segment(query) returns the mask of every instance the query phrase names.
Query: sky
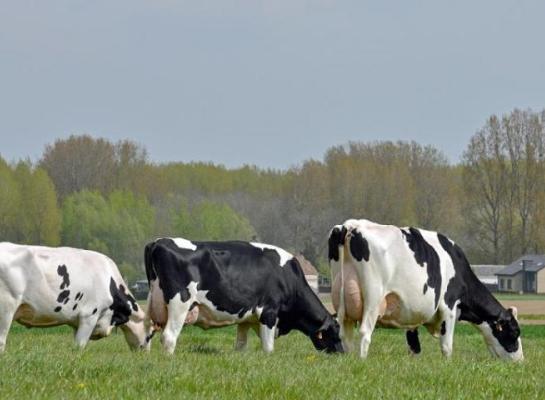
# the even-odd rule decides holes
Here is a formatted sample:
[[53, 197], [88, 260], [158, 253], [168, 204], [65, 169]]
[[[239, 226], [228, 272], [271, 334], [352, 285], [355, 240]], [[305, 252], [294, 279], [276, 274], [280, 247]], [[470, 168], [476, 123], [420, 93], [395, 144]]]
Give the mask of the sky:
[[458, 162], [470, 139], [492, 113], [500, 115], [517, 108], [545, 109], [545, 23], [545, 2], [541, 0], [412, 0], [371, 1], [359, 0], [92, 0], [0, 0], [0, 155], [11, 161], [21, 158], [39, 159], [46, 144], [73, 134], [88, 134], [113, 140], [131, 139], [146, 147], [152, 160], [157, 162], [180, 161], [210, 161], [230, 167], [252, 164], [266, 168], [283, 169], [298, 165], [307, 158], [321, 159], [329, 147], [353, 141], [412, 140], [441, 149], [453, 163]]

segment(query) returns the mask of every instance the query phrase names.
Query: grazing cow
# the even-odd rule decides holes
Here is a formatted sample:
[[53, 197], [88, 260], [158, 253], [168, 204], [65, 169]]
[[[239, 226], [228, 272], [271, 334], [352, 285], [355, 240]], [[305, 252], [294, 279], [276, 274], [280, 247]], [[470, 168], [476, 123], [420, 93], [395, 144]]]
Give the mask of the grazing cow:
[[375, 325], [408, 329], [407, 340], [412, 353], [420, 353], [417, 326], [424, 325], [433, 336], [440, 336], [441, 351], [446, 357], [451, 356], [454, 330], [456, 320], [464, 320], [473, 324], [480, 330], [491, 353], [498, 357], [516, 361], [524, 359], [515, 308], [504, 309], [473, 273], [463, 252], [454, 242], [439, 233], [413, 228], [399, 228], [394, 226], [377, 224], [370, 221], [352, 219], [333, 228], [329, 237], [329, 260], [332, 271], [333, 293], [333, 304], [338, 313], [343, 343], [347, 351], [353, 347], [355, 325], [359, 323], [360, 343], [360, 356], [365, 359]]
[[161, 340], [164, 348], [170, 355], [174, 352], [177, 339], [185, 323], [192, 323], [204, 329], [237, 324], [237, 338], [235, 347], [240, 350], [246, 347], [248, 329], [253, 328], [260, 337], [264, 352], [273, 352], [274, 336], [286, 334], [295, 328], [310, 337], [316, 349], [331, 352], [342, 352], [338, 322], [331, 316], [307, 283], [298, 261], [285, 250], [270, 245], [238, 241], [216, 242], [192, 242], [185, 239], [162, 238], [147, 245], [145, 251], [146, 272], [150, 287], [148, 302], [149, 324], [163, 329]]
[[144, 326], [145, 313], [138, 305], [125, 284], [114, 262], [105, 255], [91, 251], [69, 248], [52, 248], [48, 247], [19, 245], [4, 242], [0, 244], [0, 351], [4, 350], [6, 338], [13, 319], [26, 327], [48, 327], [68, 324], [75, 329], [75, 341], [78, 347], [83, 348], [90, 339], [98, 339], [109, 335], [113, 326], [120, 326], [130, 347], [134, 349], [146, 346], [146, 332]]

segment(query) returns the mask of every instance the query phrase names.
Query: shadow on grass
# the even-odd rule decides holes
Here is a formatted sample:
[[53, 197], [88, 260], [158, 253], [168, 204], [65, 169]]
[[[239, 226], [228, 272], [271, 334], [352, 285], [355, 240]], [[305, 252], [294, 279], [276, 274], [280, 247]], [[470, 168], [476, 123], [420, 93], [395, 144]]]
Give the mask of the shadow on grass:
[[212, 347], [206, 344], [202, 343], [198, 344], [194, 344], [190, 345], [188, 349], [185, 350], [189, 352], [201, 354], [218, 355], [221, 354], [221, 350], [215, 347]]

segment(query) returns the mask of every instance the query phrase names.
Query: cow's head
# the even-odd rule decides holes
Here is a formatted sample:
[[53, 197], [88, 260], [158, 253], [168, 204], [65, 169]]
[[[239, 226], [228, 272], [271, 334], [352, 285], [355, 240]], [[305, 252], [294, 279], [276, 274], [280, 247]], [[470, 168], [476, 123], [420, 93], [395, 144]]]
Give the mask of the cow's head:
[[120, 327], [130, 348], [133, 350], [145, 349], [149, 348], [146, 331], [144, 323], [145, 313], [139, 306], [131, 293], [127, 290], [123, 284], [117, 285], [113, 278], [111, 278], [110, 285], [110, 292], [113, 301], [110, 307], [112, 312], [111, 321], [111, 325]]
[[511, 307], [501, 313], [495, 320], [485, 321], [479, 325], [480, 328], [484, 335], [486, 343], [491, 354], [497, 357], [513, 361], [523, 361], [523, 354], [520, 336], [520, 330], [517, 318], [517, 308]]
[[127, 322], [121, 325], [119, 325], [131, 350], [138, 350], [149, 349], [149, 341], [147, 340], [147, 336], [145, 327], [144, 322], [145, 313], [141, 308], [137, 306], [138, 310], [131, 313]]
[[322, 326], [315, 332], [310, 335], [311, 339], [316, 349], [320, 351], [325, 351], [328, 353], [343, 352], [342, 343], [340, 337], [340, 328], [338, 323], [333, 317], [329, 316], [328, 317]]

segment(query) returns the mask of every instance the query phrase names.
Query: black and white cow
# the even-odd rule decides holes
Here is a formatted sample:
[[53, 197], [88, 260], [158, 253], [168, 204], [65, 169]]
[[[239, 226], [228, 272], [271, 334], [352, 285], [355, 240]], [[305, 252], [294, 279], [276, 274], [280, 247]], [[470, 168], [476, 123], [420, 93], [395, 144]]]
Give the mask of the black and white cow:
[[516, 319], [516, 308], [506, 309], [499, 303], [473, 273], [463, 251], [451, 240], [439, 233], [413, 228], [400, 228], [390, 225], [380, 225], [367, 220], [349, 219], [342, 225], [334, 226], [329, 237], [329, 260], [332, 271], [333, 301], [341, 326], [341, 335], [346, 351], [354, 347], [354, 327], [358, 323], [361, 336], [359, 353], [362, 358], [366, 357], [375, 325], [408, 329], [407, 340], [412, 353], [420, 352], [417, 328], [423, 324], [433, 336], [440, 336], [441, 351], [446, 357], [451, 356], [455, 323], [460, 319], [473, 324], [480, 330], [491, 353], [498, 357], [515, 361], [523, 359], [519, 325]]
[[9, 329], [13, 320], [29, 327], [49, 327], [67, 324], [75, 328], [75, 340], [78, 347], [83, 348], [90, 339], [98, 339], [109, 335], [114, 326], [120, 326], [130, 347], [136, 349], [146, 346], [146, 333], [144, 325], [145, 313], [138, 305], [127, 288], [114, 262], [104, 255], [96, 252], [71, 248], [52, 248], [48, 247], [19, 245], [4, 242], [0, 244], [0, 351], [4, 350]]
[[193, 323], [203, 328], [218, 327], [237, 324], [236, 350], [246, 347], [248, 329], [253, 328], [260, 337], [264, 352], [272, 352], [275, 336], [286, 334], [295, 328], [310, 337], [316, 349], [331, 352], [342, 352], [338, 322], [332, 317], [306, 282], [303, 272], [297, 260], [285, 250], [270, 245], [237, 241], [215, 242], [194, 242], [184, 239], [162, 238], [147, 245], [145, 251], [146, 272], [150, 287], [148, 306], [149, 325], [163, 329], [161, 340], [164, 348], [169, 354], [174, 352], [178, 337], [185, 323]]

